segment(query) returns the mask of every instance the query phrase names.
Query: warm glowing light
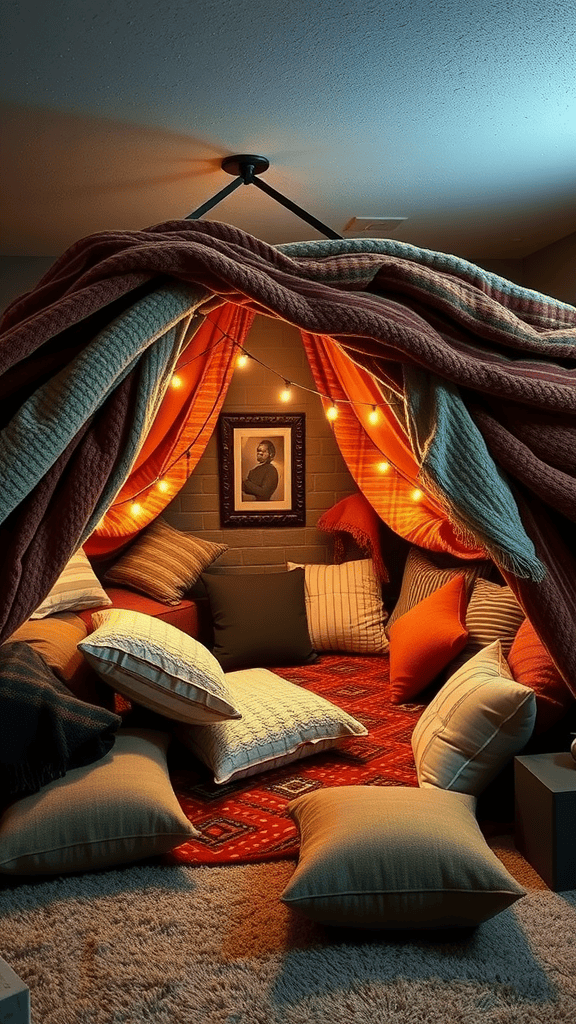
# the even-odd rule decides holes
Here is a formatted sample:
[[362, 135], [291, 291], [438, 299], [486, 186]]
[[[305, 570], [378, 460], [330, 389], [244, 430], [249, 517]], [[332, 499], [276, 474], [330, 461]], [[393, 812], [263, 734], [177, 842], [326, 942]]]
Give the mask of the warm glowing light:
[[411, 496], [414, 501], [419, 501], [423, 496], [423, 492], [419, 489], [414, 489]]
[[137, 517], [141, 515], [143, 511], [142, 505], [137, 502], [132, 503], [130, 511], [133, 516]]
[[336, 406], [337, 405], [333, 404], [327, 409], [326, 414], [328, 420], [333, 421], [338, 417], [338, 411]]
[[169, 485], [168, 481], [163, 478], [157, 481], [157, 487], [161, 492], [166, 493], [169, 489]]
[[371, 424], [375, 424], [378, 423], [380, 417], [379, 412], [376, 406], [372, 406], [372, 408], [368, 416], [368, 419]]
[[177, 389], [181, 388], [183, 384], [182, 378], [178, 374], [174, 374], [171, 379], [170, 383], [172, 388]]
[[292, 398], [292, 390], [290, 381], [286, 380], [285, 385], [280, 394], [280, 400], [284, 402], [289, 402]]
[[390, 468], [390, 463], [386, 461], [383, 461], [378, 464], [378, 469], [380, 473], [384, 474], [388, 472]]
[[236, 362], [236, 366], [240, 368], [245, 367], [248, 361], [248, 357], [246, 353], [242, 353], [237, 356]]

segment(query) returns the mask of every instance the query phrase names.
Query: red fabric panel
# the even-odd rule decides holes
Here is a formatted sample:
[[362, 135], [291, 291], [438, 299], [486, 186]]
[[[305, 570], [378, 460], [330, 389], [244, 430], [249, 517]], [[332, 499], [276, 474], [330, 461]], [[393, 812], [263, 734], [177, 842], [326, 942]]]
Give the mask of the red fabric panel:
[[[83, 546], [90, 557], [102, 557], [120, 550], [165, 509], [185, 483], [200, 459], [213, 432], [232, 375], [237, 349], [234, 340], [242, 345], [255, 314], [238, 305], [228, 304], [213, 311], [193, 337], [178, 361], [175, 373], [180, 383], [178, 388], [169, 387], [129, 477], [99, 525]], [[163, 480], [164, 490], [160, 490], [157, 485], [159, 478]], [[135, 502], [140, 508], [136, 514], [132, 508]]]
[[[397, 533], [410, 542], [432, 550], [447, 552], [463, 559], [481, 559], [489, 557], [481, 546], [471, 547], [462, 538], [450, 522], [447, 512], [431, 494], [424, 492], [419, 477], [419, 466], [413, 454], [408, 436], [392, 408], [390, 394], [385, 396], [378, 382], [364, 369], [353, 362], [330, 337], [309, 334], [303, 331], [302, 336], [306, 352], [318, 390], [337, 403], [338, 417], [333, 423], [335, 437], [348, 467], [359, 488], [381, 518]], [[389, 380], [397, 397], [396, 401], [401, 412], [403, 403], [394, 380], [394, 364], [390, 364]], [[378, 407], [379, 421], [375, 424], [370, 423], [369, 416], [373, 405]], [[384, 460], [391, 465], [385, 474], [379, 468]], [[413, 496], [415, 489], [422, 491], [422, 496], [416, 501]]]

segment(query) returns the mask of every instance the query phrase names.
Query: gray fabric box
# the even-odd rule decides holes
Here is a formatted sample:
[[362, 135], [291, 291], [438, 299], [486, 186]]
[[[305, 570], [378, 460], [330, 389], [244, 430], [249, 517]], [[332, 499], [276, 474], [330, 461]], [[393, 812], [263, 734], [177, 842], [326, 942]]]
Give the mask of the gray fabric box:
[[28, 986], [19, 978], [6, 962], [0, 956], [0, 1024], [30, 1024], [30, 994]]

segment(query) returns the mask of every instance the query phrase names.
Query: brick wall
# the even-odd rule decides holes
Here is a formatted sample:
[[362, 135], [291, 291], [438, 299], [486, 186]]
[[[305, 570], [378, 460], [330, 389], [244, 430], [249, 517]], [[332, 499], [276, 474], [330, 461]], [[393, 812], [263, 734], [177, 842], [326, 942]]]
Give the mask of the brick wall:
[[[236, 369], [223, 406], [223, 413], [267, 413], [304, 412], [306, 417], [305, 455], [306, 469], [306, 525], [302, 527], [237, 528], [220, 526], [218, 449], [216, 434], [211, 439], [204, 454], [186, 485], [165, 511], [164, 517], [173, 527], [226, 543], [230, 548], [218, 561], [217, 566], [229, 571], [273, 571], [285, 566], [286, 561], [326, 562], [332, 560], [331, 538], [316, 529], [317, 520], [324, 511], [357, 489], [340, 453], [318, 395], [294, 388], [292, 401], [288, 404], [281, 402], [279, 393], [284, 381], [251, 359], [244, 369]], [[274, 369], [283, 377], [308, 388], [315, 388], [298, 329], [278, 320], [257, 315], [246, 343], [246, 350]]]

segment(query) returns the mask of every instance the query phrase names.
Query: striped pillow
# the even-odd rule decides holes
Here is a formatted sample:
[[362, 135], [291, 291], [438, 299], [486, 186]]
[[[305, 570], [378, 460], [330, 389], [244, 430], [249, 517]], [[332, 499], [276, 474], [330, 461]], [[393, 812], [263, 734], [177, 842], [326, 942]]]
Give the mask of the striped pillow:
[[58, 612], [99, 607], [110, 606], [112, 602], [98, 580], [83, 549], [79, 548], [71, 558], [45, 598], [31, 615], [29, 619], [40, 619]]
[[381, 587], [375, 575], [371, 558], [345, 562], [337, 565], [286, 563], [289, 570], [302, 567], [305, 571], [305, 592], [308, 627], [313, 648], [317, 651], [340, 651], [359, 654], [384, 653], [389, 647], [384, 628], [387, 615], [383, 605]]
[[502, 651], [500, 641], [496, 641], [481, 651], [450, 677], [421, 715], [413, 732], [412, 744], [419, 785], [424, 788], [433, 786], [478, 796], [512, 757], [519, 753], [532, 735], [536, 716], [536, 700], [533, 690], [514, 681]]
[[476, 562], [468, 563], [461, 561], [456, 563], [454, 559], [450, 559], [452, 564], [448, 564], [448, 556], [438, 553], [426, 552], [413, 545], [409, 551], [405, 565], [399, 597], [386, 625], [386, 635], [395, 621], [437, 590], [458, 576], [463, 575], [466, 580], [467, 597], [469, 596], [477, 576], [486, 576], [492, 571], [491, 562]]
[[462, 651], [450, 664], [448, 669], [451, 674], [481, 650], [495, 641], [500, 639], [503, 655], [507, 656], [520, 626], [525, 618], [525, 614], [510, 588], [482, 579], [476, 579], [467, 609], [465, 624], [468, 631], [468, 641]]
[[129, 549], [106, 573], [104, 578], [106, 582], [121, 586], [128, 586], [168, 605], [178, 605], [185, 594], [197, 581], [203, 571], [228, 549], [228, 545], [209, 541], [175, 529], [160, 519], [155, 519], [136, 540]]

